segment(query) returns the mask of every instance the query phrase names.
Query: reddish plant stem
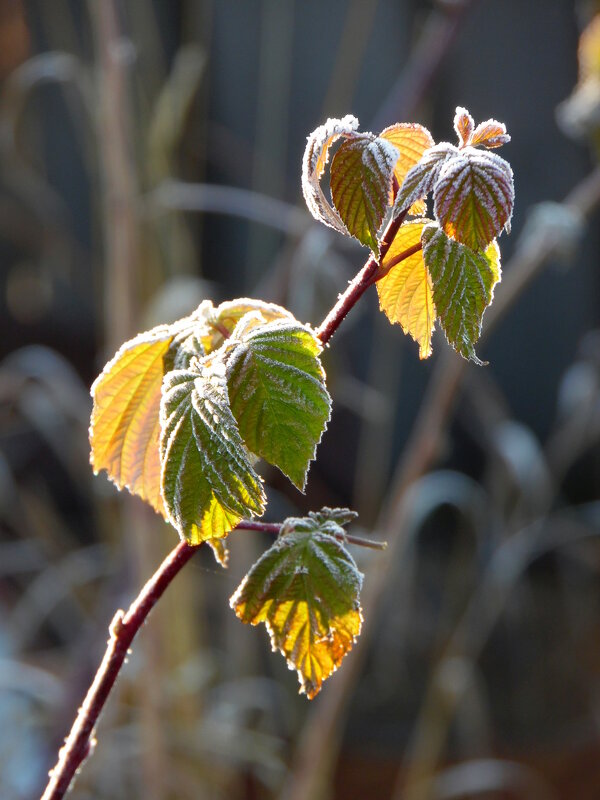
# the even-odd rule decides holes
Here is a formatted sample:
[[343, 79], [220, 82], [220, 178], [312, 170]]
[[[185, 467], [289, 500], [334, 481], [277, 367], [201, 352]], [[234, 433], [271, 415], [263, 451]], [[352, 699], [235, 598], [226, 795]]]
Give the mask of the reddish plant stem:
[[[93, 750], [95, 726], [126, 658], [130, 645], [156, 603], [174, 578], [200, 547], [181, 542], [166, 558], [144, 587], [126, 613], [119, 609], [110, 626], [110, 636], [106, 652], [64, 745], [59, 754], [59, 760], [50, 774], [50, 780], [40, 800], [60, 800], [66, 793], [78, 769]], [[369, 287], [382, 277], [381, 264], [407, 214], [407, 209], [389, 222], [381, 242], [379, 259], [371, 255], [361, 270], [338, 300], [317, 331], [317, 335], [323, 344], [327, 344], [347, 314]], [[374, 541], [342, 532], [334, 537], [343, 542], [380, 550], [386, 549], [388, 543]], [[281, 524], [243, 521], [238, 524], [237, 529], [254, 530], [278, 534], [281, 528]], [[385, 274], [394, 266], [421, 248], [416, 245], [399, 254], [386, 268]], [[225, 337], [227, 330], [215, 325]]]
[[41, 800], [58, 800], [64, 796], [75, 774], [87, 756], [92, 752], [94, 745], [94, 730], [99, 717], [128, 653], [131, 643], [152, 609], [176, 575], [197, 551], [201, 545], [191, 546], [183, 541], [169, 554], [139, 594], [126, 613], [121, 610], [117, 611], [111, 623], [108, 647], [71, 730], [60, 753], [57, 764], [50, 774], [50, 779]]
[[[40, 800], [60, 800], [66, 793], [77, 771], [94, 748], [94, 732], [97, 722], [126, 658], [133, 640], [153, 608], [173, 579], [199, 549], [201, 545], [192, 545], [182, 542], [168, 555], [131, 605], [127, 612], [117, 611], [109, 627], [110, 635], [106, 651], [95, 677], [80, 708], [72, 728], [59, 754], [58, 762], [50, 774], [50, 780]], [[236, 526], [236, 530], [254, 530], [278, 535], [282, 524], [243, 520]], [[341, 541], [375, 549], [385, 549], [386, 543], [365, 539], [360, 537], [342, 533], [334, 537]]]
[[379, 259], [371, 255], [361, 270], [351, 282], [345, 292], [339, 296], [337, 301], [317, 330], [317, 336], [324, 345], [328, 343], [346, 316], [364, 293], [378, 278], [378, 273], [380, 266], [408, 212], [407, 210], [401, 212], [396, 218], [391, 220], [386, 229], [381, 242]]
[[372, 282], [374, 283], [382, 279], [389, 273], [392, 268], [416, 253], [422, 250], [422, 243], [420, 240], [419, 242], [402, 252], [386, 263], [385, 268], [382, 267], [374, 277]]

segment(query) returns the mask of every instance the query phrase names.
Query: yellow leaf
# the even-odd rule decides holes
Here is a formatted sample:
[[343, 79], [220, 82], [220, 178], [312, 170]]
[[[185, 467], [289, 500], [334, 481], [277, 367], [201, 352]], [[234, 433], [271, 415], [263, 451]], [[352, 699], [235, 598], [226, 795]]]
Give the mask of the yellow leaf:
[[[311, 514], [309, 518], [286, 520], [274, 545], [262, 555], [246, 576], [230, 600], [230, 604], [241, 621], [254, 625], [264, 623], [270, 635], [272, 647], [283, 654], [290, 668], [296, 670], [303, 691], [310, 700], [320, 691], [322, 684], [339, 666], [352, 647], [361, 630], [362, 618], [359, 597], [362, 579], [350, 554], [331, 533], [334, 529], [343, 535], [343, 530], [327, 515]], [[330, 515], [331, 509], [322, 509]]]
[[419, 357], [423, 359], [431, 356], [431, 340], [436, 314], [432, 293], [431, 281], [420, 249], [395, 265], [394, 260], [404, 252], [420, 244], [422, 230], [429, 220], [419, 220], [402, 224], [382, 263], [382, 268], [389, 270], [377, 283], [380, 306], [392, 323], [399, 323], [405, 333], [409, 333], [419, 345]]
[[[424, 152], [435, 144], [431, 135], [425, 127], [415, 123], [398, 123], [387, 128], [381, 132], [380, 137], [384, 138], [397, 148], [400, 154], [395, 166], [394, 174], [399, 186], [401, 186], [409, 170], [419, 162]], [[415, 215], [424, 214], [426, 208], [425, 201], [421, 200], [412, 205], [408, 213]]]
[[600, 78], [600, 12], [593, 17], [581, 35], [579, 42], [578, 52], [579, 64], [579, 82], [580, 84], [591, 78]]
[[103, 468], [119, 489], [126, 488], [146, 501], [157, 511], [166, 516], [160, 490], [161, 467], [159, 449], [159, 436], [160, 432], [159, 409], [164, 368], [163, 362], [174, 336], [172, 326], [163, 325], [138, 336], [123, 345], [93, 384], [91, 391], [94, 402], [90, 427], [91, 463], [96, 474]]

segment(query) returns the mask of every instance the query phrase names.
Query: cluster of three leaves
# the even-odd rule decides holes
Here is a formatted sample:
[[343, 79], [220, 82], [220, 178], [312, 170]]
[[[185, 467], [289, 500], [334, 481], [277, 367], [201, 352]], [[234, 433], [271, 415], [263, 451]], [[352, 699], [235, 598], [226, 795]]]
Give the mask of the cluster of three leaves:
[[[460, 145], [442, 142], [436, 146], [428, 130], [417, 124], [396, 124], [376, 135], [357, 133], [358, 121], [350, 115], [341, 120], [329, 120], [309, 137], [303, 164], [303, 187], [307, 205], [316, 218], [343, 233], [352, 235], [371, 248], [380, 265], [376, 277], [381, 309], [418, 342], [422, 359], [431, 354], [431, 335], [437, 317], [449, 341], [462, 356], [477, 361], [473, 347], [480, 335], [482, 314], [491, 301], [495, 284], [500, 280], [499, 250], [494, 239], [509, 225], [514, 199], [512, 172], [507, 162], [487, 150], [504, 145], [509, 139], [503, 124], [490, 119], [476, 127], [467, 110], [459, 108], [454, 121]], [[396, 227], [395, 236], [388, 243], [382, 230], [385, 220], [423, 215], [426, 208], [424, 200], [432, 192], [436, 222], [427, 219], [413, 220]], [[332, 145], [343, 137], [330, 168], [331, 206], [320, 186]]]
[[330, 401], [319, 356], [322, 347], [312, 331], [279, 306], [246, 299], [214, 306], [204, 301], [193, 315], [168, 326], [160, 326], [124, 344], [91, 387], [94, 404], [90, 428], [91, 460], [96, 473], [103, 468], [119, 488], [125, 487], [151, 504], [191, 544], [223, 537], [242, 519], [262, 514], [266, 502], [261, 480], [252, 463], [252, 453], [278, 467], [302, 490], [308, 467], [330, 415]]

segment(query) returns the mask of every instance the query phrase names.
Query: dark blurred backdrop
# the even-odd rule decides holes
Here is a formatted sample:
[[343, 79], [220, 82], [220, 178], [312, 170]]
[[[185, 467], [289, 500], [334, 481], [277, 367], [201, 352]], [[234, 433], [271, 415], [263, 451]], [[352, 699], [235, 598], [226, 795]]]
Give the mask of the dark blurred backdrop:
[[[565, 231], [542, 276], [529, 284], [478, 353], [490, 366], [468, 368], [430, 473], [415, 484], [405, 530], [385, 533], [405, 538], [376, 617], [365, 621], [375, 632], [362, 674], [348, 690], [340, 720], [341, 755], [321, 797], [367, 798], [480, 797], [600, 798], [598, 723], [600, 716], [600, 551], [594, 538], [600, 529], [600, 242], [597, 212], [581, 220], [557, 204], [594, 169], [593, 151], [585, 140], [572, 141], [557, 124], [556, 109], [578, 83], [577, 41], [596, 4], [563, 0], [330, 0], [126, 0], [0, 0], [0, 612], [0, 792], [5, 799], [35, 796], [99, 659], [113, 609], [128, 602], [176, 540], [175, 533], [134, 501], [123, 503], [103, 477], [93, 479], [87, 463], [88, 386], [118, 345], [139, 330], [185, 315], [206, 297], [218, 301], [244, 295], [277, 301], [316, 326], [365, 259], [362, 250], [311, 220], [301, 200], [300, 167], [307, 134], [328, 117], [354, 113], [364, 129], [378, 130], [397, 120], [427, 124], [436, 140], [453, 140], [454, 107], [466, 106], [477, 122], [493, 117], [505, 122], [513, 141], [503, 149], [515, 172], [516, 203], [512, 234], [500, 239], [504, 265], [557, 230]], [[299, 798], [297, 743], [316, 729], [307, 700], [296, 697], [295, 679], [269, 650], [264, 631], [245, 631], [227, 607], [227, 598], [266, 542], [249, 537], [234, 541], [231, 568], [224, 574], [204, 554], [185, 571], [145, 628], [98, 732], [99, 745], [73, 791], [73, 798]], [[379, 314], [374, 291], [352, 313], [324, 357], [335, 410], [304, 497], [268, 470], [269, 520], [328, 504], [355, 507], [366, 531], [374, 527], [431, 377], [448, 347], [438, 330], [432, 360], [420, 363], [416, 345]], [[451, 698], [448, 715], [438, 708], [440, 684]]]

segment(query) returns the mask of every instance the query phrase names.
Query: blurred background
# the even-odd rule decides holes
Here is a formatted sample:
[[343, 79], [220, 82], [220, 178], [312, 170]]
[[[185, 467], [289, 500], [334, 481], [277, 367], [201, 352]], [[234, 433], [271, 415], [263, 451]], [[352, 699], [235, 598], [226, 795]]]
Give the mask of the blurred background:
[[363, 129], [377, 131], [395, 121], [421, 121], [438, 140], [454, 140], [451, 118], [460, 103], [479, 121], [494, 117], [505, 122], [513, 141], [502, 150], [515, 172], [516, 204], [512, 235], [500, 239], [505, 270], [488, 333], [477, 352], [490, 366], [465, 366], [437, 331], [431, 360], [419, 362], [417, 346], [379, 313], [374, 290], [352, 311], [324, 357], [335, 410], [303, 496], [274, 470], [266, 470], [269, 521], [327, 506], [348, 505], [360, 514], [357, 531], [389, 540], [388, 553], [355, 552], [366, 577], [364, 637], [312, 704], [298, 695], [296, 678], [270, 649], [264, 629], [245, 629], [228, 607], [228, 597], [269, 541], [249, 532], [231, 537], [231, 564], [225, 572], [202, 550], [176, 579], [141, 633], [99, 725], [97, 748], [77, 780], [72, 798], [250, 799], [600, 798], [600, 495], [600, 180], [594, 166], [600, 131], [600, 26], [577, 55], [580, 33], [600, 9], [597, 3], [566, 0], [88, 0], [0, 0], [0, 795], [7, 800], [37, 797], [101, 657], [114, 610], [127, 605], [177, 540], [175, 532], [136, 499], [119, 495], [103, 476], [94, 478], [88, 463], [89, 385], [121, 342], [138, 331], [186, 315], [201, 301], [253, 296], [283, 304], [316, 326], [366, 258], [363, 249], [310, 219], [300, 196], [300, 169], [306, 136], [328, 117], [355, 113]]

